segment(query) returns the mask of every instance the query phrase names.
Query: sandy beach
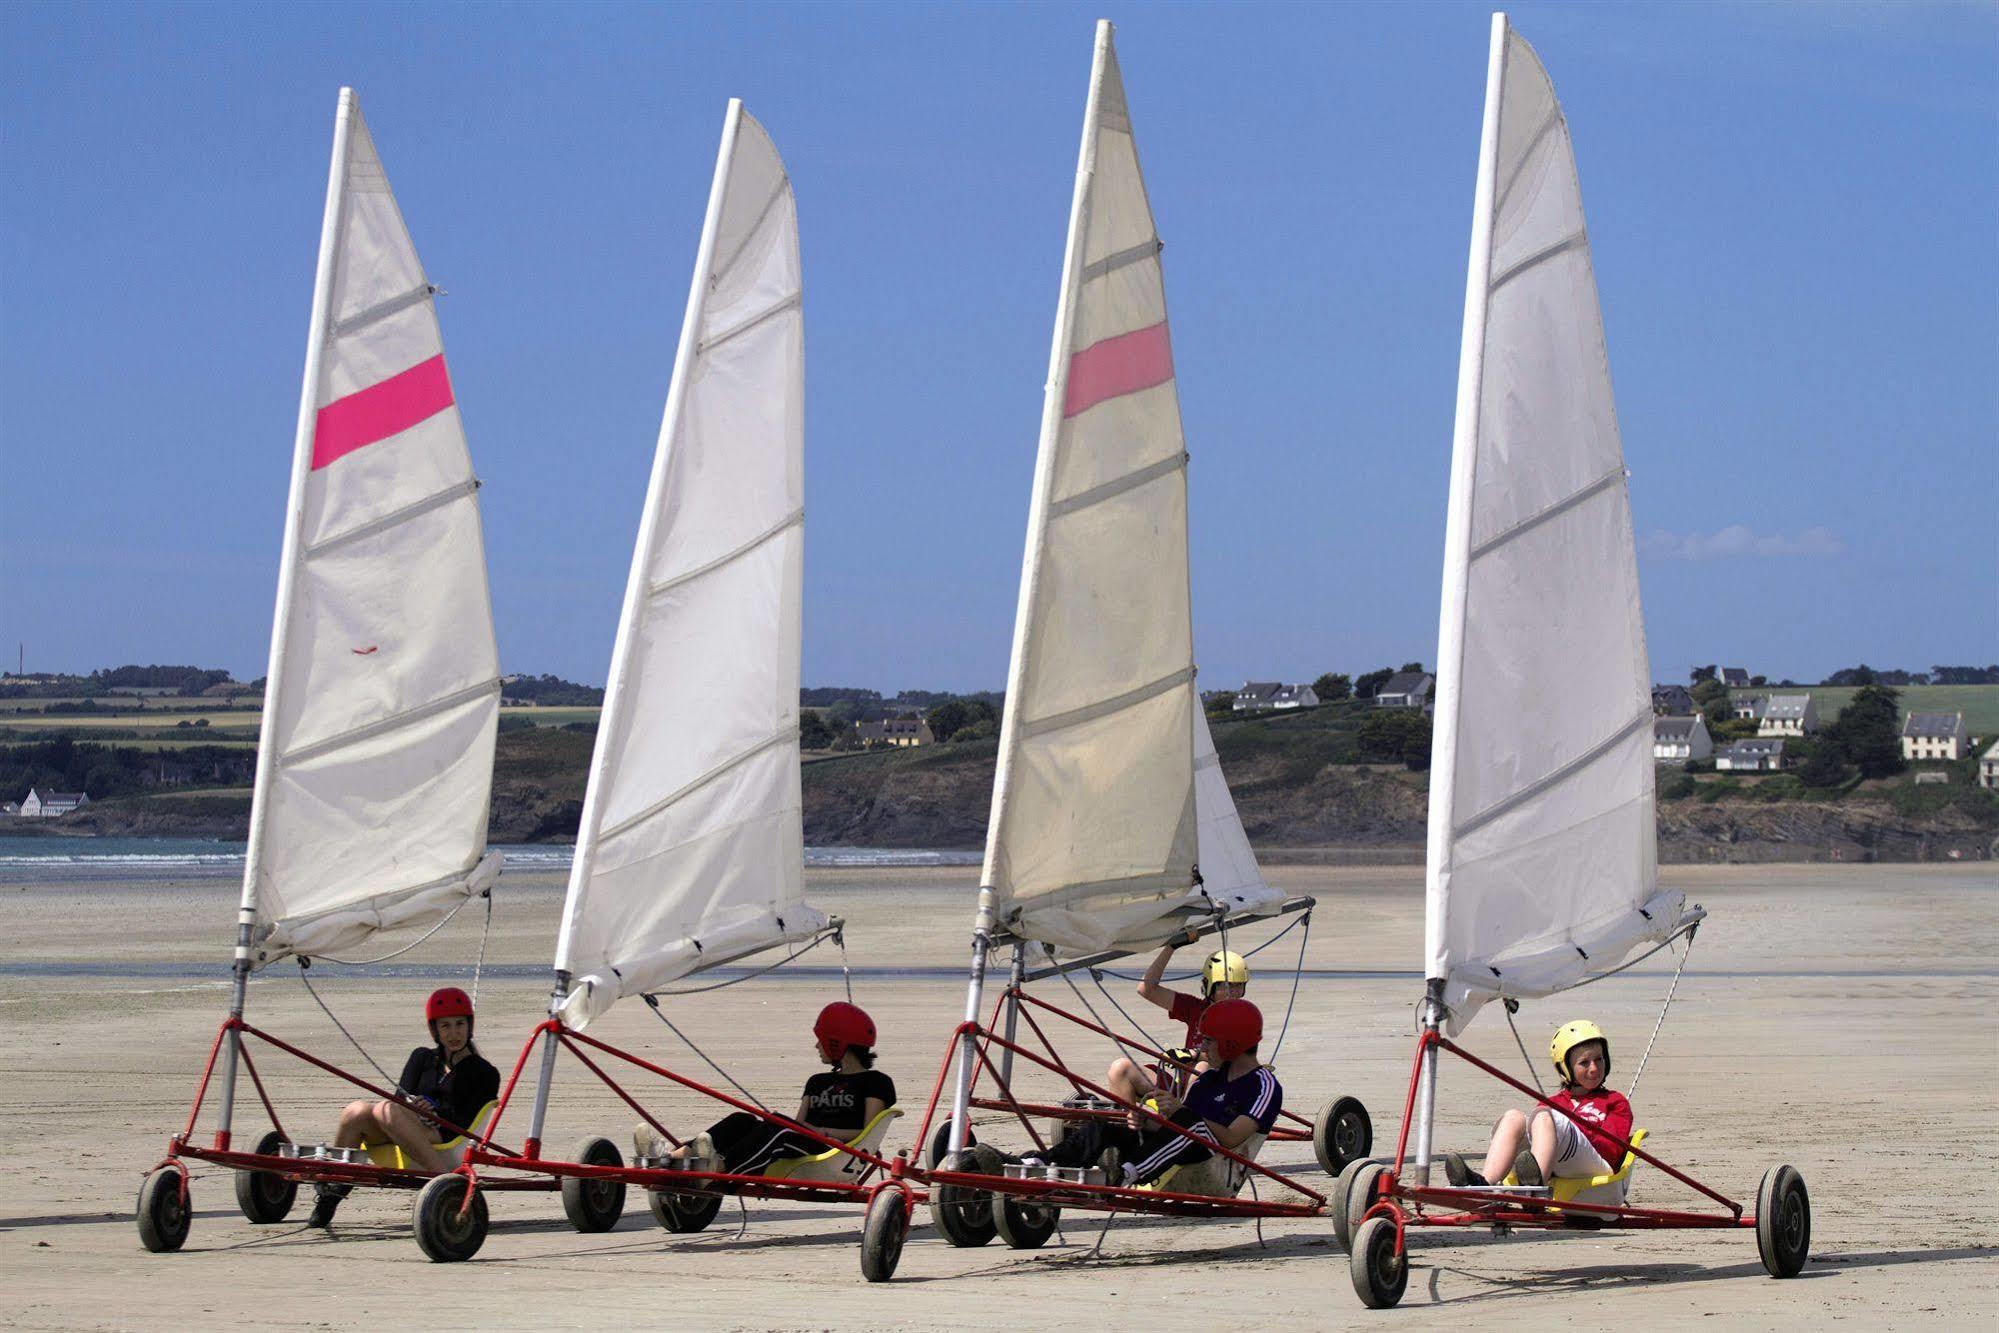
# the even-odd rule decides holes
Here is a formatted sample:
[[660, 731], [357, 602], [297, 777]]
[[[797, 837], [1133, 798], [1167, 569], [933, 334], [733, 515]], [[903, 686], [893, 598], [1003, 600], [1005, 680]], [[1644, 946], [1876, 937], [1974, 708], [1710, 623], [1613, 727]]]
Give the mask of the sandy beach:
[[[135, 1189], [182, 1117], [224, 1001], [234, 881], [8, 884], [0, 894], [6, 1140], [22, 1168], [0, 1202], [0, 1322], [23, 1328], [183, 1327], [253, 1320], [342, 1328], [420, 1320], [426, 1327], [603, 1327], [645, 1322], [700, 1328], [1039, 1327], [1137, 1322], [1155, 1328], [1349, 1326], [1393, 1318], [1404, 1326], [1520, 1326], [1576, 1317], [1637, 1327], [1798, 1325], [1989, 1326], [1999, 1306], [1999, 1160], [1991, 1144], [1999, 1084], [1989, 1009], [1999, 994], [1999, 897], [1989, 865], [1670, 868], [1669, 877], [1712, 911], [1634, 1101], [1656, 1151], [1737, 1198], [1750, 1199], [1765, 1168], [1786, 1160], [1806, 1174], [1814, 1202], [1813, 1261], [1798, 1281], [1768, 1280], [1749, 1233], [1586, 1234], [1494, 1241], [1481, 1235], [1419, 1234], [1403, 1310], [1379, 1317], [1361, 1310], [1326, 1222], [1174, 1223], [1120, 1218], [1093, 1254], [1100, 1223], [1075, 1215], [1044, 1251], [948, 1248], [920, 1215], [894, 1284], [869, 1287], [858, 1275], [858, 1210], [754, 1201], [696, 1237], [663, 1233], [635, 1194], [612, 1234], [574, 1234], [551, 1195], [495, 1195], [491, 1239], [470, 1265], [433, 1267], [410, 1240], [408, 1194], [357, 1192], [329, 1234], [304, 1230], [305, 1200], [282, 1226], [254, 1227], [237, 1213], [227, 1172], [196, 1170], [192, 1237], [178, 1255], [143, 1253], [131, 1222]], [[1392, 1151], [1410, 1054], [1421, 917], [1420, 869], [1274, 867], [1273, 882], [1320, 899], [1280, 1067], [1289, 1107], [1307, 1114], [1336, 1093], [1360, 1095], [1374, 1113], [1378, 1152]], [[809, 895], [847, 918], [856, 997], [880, 1022], [881, 1058], [912, 1114], [890, 1146], [905, 1146], [961, 1003], [973, 869], [811, 870]], [[675, 1020], [749, 1086], [781, 1104], [813, 1068], [806, 1025], [840, 985], [830, 947], [800, 971], [673, 1003]], [[503, 879], [480, 994], [480, 1047], [504, 1070], [541, 1010], [561, 879], [547, 872]], [[312, 973], [328, 1003], [391, 1071], [423, 1036], [418, 1006], [442, 970], [471, 963], [480, 946], [480, 919], [470, 911], [396, 966], [357, 976], [323, 965]], [[1620, 1088], [1635, 1069], [1672, 971], [1665, 954], [1586, 992], [1523, 1010], [1522, 1033], [1538, 1056], [1552, 1024], [1586, 1011], [1614, 1034]], [[285, 963], [252, 987], [251, 1020], [330, 1059], [361, 1064]], [[552, 1089], [551, 1147], [595, 1131], [626, 1141], [633, 1117], [584, 1070], [567, 1062]], [[259, 1062], [294, 1135], [323, 1138], [346, 1091], [274, 1052]], [[1470, 1148], [1508, 1101], [1504, 1090], [1465, 1067], [1447, 1068], [1440, 1100], [1441, 1140]], [[616, 1009], [592, 1032], [670, 1062], [699, 1067], [651, 1013], [635, 1002]], [[1256, 997], [1277, 1023], [1299, 934], [1261, 954]], [[1496, 1008], [1470, 1029], [1469, 1047], [1518, 1075], [1522, 1061]], [[715, 1116], [709, 1105], [658, 1084], [647, 1101], [690, 1128]], [[1329, 1184], [1298, 1145], [1274, 1145], [1264, 1159], [1320, 1189]], [[1635, 1200], [1669, 1207], [1691, 1196], [1656, 1172], [1640, 1178]], [[1100, 1038], [1065, 1045], [1095, 1075], [1110, 1054]], [[253, 1099], [238, 1120], [240, 1140], [266, 1128]]]

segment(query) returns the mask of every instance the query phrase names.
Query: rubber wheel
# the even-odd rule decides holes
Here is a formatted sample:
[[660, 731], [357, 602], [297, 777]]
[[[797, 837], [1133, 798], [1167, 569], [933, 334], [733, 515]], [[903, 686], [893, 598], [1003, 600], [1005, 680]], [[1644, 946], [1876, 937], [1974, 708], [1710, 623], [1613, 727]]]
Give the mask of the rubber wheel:
[[[934, 1225], [952, 1246], [962, 1248], [982, 1246], [991, 1242], [997, 1234], [990, 1192], [958, 1184], [938, 1184], [931, 1190], [930, 1203]], [[976, 1145], [960, 1153], [946, 1157], [940, 1165], [940, 1170], [991, 1175], [1000, 1175], [1003, 1161], [997, 1151], [986, 1145]]]
[[[299, 1183], [272, 1171], [237, 1171], [234, 1183], [237, 1203], [244, 1216], [254, 1224], [274, 1224], [283, 1222], [293, 1208]], [[271, 1130], [258, 1141], [256, 1154], [275, 1156], [285, 1140], [277, 1130]]]
[[1342, 1252], [1350, 1252], [1354, 1224], [1350, 1203], [1357, 1176], [1369, 1167], [1378, 1167], [1378, 1164], [1364, 1158], [1347, 1164], [1337, 1177], [1331, 1196], [1329, 1211], [1336, 1240]]
[[1789, 1165], [1781, 1165], [1766, 1173], [1758, 1189], [1756, 1233], [1762, 1262], [1772, 1276], [1781, 1279], [1795, 1277], [1804, 1267], [1809, 1254], [1811, 1219], [1809, 1195], [1801, 1174]]
[[[927, 1162], [930, 1169], [936, 1169], [947, 1154], [949, 1145], [952, 1122], [952, 1117], [946, 1117], [939, 1125], [931, 1138], [927, 1154]], [[968, 1128], [967, 1135], [967, 1147], [976, 1146], [978, 1142], [975, 1132]]]
[[418, 1193], [413, 1204], [413, 1224], [418, 1245], [431, 1260], [442, 1263], [468, 1260], [478, 1252], [486, 1238], [489, 1222], [487, 1205], [483, 1194], [473, 1190], [469, 1208], [464, 1206], [468, 1181], [463, 1175], [452, 1173], [434, 1177]]
[[136, 1210], [136, 1223], [142, 1244], [146, 1250], [156, 1253], [177, 1251], [182, 1247], [189, 1233], [191, 1218], [191, 1197], [182, 1200], [182, 1173], [171, 1166], [161, 1166], [147, 1175], [139, 1192]]
[[891, 1279], [898, 1265], [907, 1235], [909, 1221], [907, 1199], [900, 1188], [885, 1188], [878, 1191], [869, 1204], [865, 1215], [860, 1258], [862, 1276], [869, 1282], [885, 1282]]
[[1392, 1308], [1399, 1303], [1406, 1290], [1408, 1279], [1407, 1254], [1396, 1254], [1396, 1227], [1392, 1218], [1376, 1217], [1367, 1220], [1354, 1234], [1354, 1243], [1350, 1258], [1350, 1271], [1355, 1291], [1367, 1307], [1374, 1309]]
[[1056, 1231], [1060, 1213], [1059, 1207], [1020, 1199], [1006, 1195], [994, 1195], [992, 1208], [993, 1220], [998, 1236], [1010, 1247], [1018, 1250], [1041, 1248]]
[[675, 1194], [653, 1191], [647, 1194], [651, 1213], [660, 1226], [672, 1233], [697, 1233], [706, 1229], [719, 1213], [723, 1200], [721, 1194]]
[[[612, 1230], [621, 1218], [626, 1201], [626, 1185], [621, 1179], [566, 1177], [562, 1178], [560, 1191], [565, 1214], [578, 1233], [597, 1233]], [[610, 1139], [593, 1135], [578, 1143], [570, 1160], [581, 1165], [621, 1168], [623, 1161], [619, 1150]]]
[[1313, 1127], [1312, 1138], [1314, 1152], [1321, 1167], [1330, 1175], [1337, 1176], [1353, 1161], [1366, 1158], [1373, 1147], [1371, 1119], [1363, 1103], [1356, 1098], [1342, 1096], [1321, 1107]]
[[1371, 1161], [1362, 1161], [1355, 1169], [1343, 1198], [1343, 1205], [1346, 1216], [1346, 1248], [1350, 1254], [1354, 1252], [1354, 1238], [1358, 1233], [1365, 1215], [1376, 1201], [1378, 1182], [1388, 1169]]

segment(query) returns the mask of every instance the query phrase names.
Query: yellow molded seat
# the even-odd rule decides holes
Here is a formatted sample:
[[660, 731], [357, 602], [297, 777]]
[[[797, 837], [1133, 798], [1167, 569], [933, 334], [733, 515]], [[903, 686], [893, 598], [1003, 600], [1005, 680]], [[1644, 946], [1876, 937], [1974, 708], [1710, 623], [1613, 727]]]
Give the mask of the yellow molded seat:
[[[1627, 1197], [1631, 1172], [1638, 1159], [1635, 1153], [1627, 1152], [1618, 1168], [1613, 1172], [1587, 1177], [1555, 1177], [1550, 1183], [1552, 1200], [1556, 1203], [1578, 1202], [1621, 1206]], [[1629, 1142], [1634, 1148], [1644, 1141], [1649, 1131], [1643, 1128], [1637, 1128], [1629, 1135]], [[1519, 1182], [1510, 1172], [1503, 1183], [1510, 1186], [1517, 1186]]]
[[[375, 1164], [387, 1168], [401, 1170], [417, 1169], [407, 1159], [401, 1148], [392, 1142], [362, 1144]], [[461, 1136], [438, 1143], [435, 1148], [454, 1167], [459, 1164], [468, 1140]], [[496, 1099], [485, 1104], [474, 1118], [469, 1128], [474, 1136], [482, 1133], [498, 1104]]]
[[[1136, 1187], [1141, 1189], [1226, 1198], [1233, 1197], [1240, 1192], [1250, 1173], [1247, 1168], [1217, 1152], [1202, 1161], [1190, 1164], [1175, 1164], [1152, 1182]], [[1267, 1138], [1265, 1134], [1253, 1134], [1234, 1150], [1240, 1156], [1254, 1162]]]
[[[807, 1182], [814, 1181], [849, 1182], [865, 1173], [871, 1164], [841, 1149], [830, 1148], [815, 1154], [774, 1160], [760, 1173], [767, 1178]], [[849, 1144], [851, 1148], [881, 1157], [882, 1143], [893, 1120], [903, 1114], [898, 1107], [889, 1107], [873, 1118]]]

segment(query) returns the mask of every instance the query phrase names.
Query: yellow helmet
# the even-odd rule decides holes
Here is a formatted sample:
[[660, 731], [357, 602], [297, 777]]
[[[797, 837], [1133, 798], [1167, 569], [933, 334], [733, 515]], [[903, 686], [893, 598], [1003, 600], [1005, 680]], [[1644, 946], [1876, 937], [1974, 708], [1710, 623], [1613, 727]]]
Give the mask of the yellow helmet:
[[1567, 1059], [1575, 1047], [1593, 1041], [1603, 1043], [1606, 1079], [1609, 1073], [1611, 1053], [1608, 1037], [1598, 1025], [1588, 1020], [1571, 1020], [1557, 1029], [1551, 1042], [1550, 1054], [1559, 1076], [1565, 1084], [1572, 1081]]
[[1242, 956], [1231, 951], [1224, 950], [1213, 953], [1205, 962], [1202, 975], [1203, 995], [1211, 992], [1216, 985], [1223, 984], [1247, 985], [1249, 980], [1249, 970]]

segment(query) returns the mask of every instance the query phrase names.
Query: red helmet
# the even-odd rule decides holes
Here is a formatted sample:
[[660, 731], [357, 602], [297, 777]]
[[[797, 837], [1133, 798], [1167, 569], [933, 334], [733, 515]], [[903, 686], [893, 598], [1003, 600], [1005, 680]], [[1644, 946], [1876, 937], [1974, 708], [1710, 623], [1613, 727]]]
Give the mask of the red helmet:
[[474, 1011], [471, 999], [464, 990], [454, 987], [445, 987], [432, 992], [425, 1004], [425, 1018], [428, 1025], [447, 1017], [463, 1017], [471, 1020]]
[[1214, 1041], [1219, 1059], [1225, 1062], [1231, 1061], [1260, 1043], [1263, 1025], [1260, 1011], [1252, 1002], [1242, 999], [1218, 1001], [1207, 1008], [1201, 1020], [1201, 1035]]
[[874, 1022], [865, 1011], [850, 1003], [842, 1001], [828, 1004], [822, 1009], [813, 1026], [813, 1031], [828, 1062], [837, 1064], [851, 1047], [873, 1048], [878, 1034]]

